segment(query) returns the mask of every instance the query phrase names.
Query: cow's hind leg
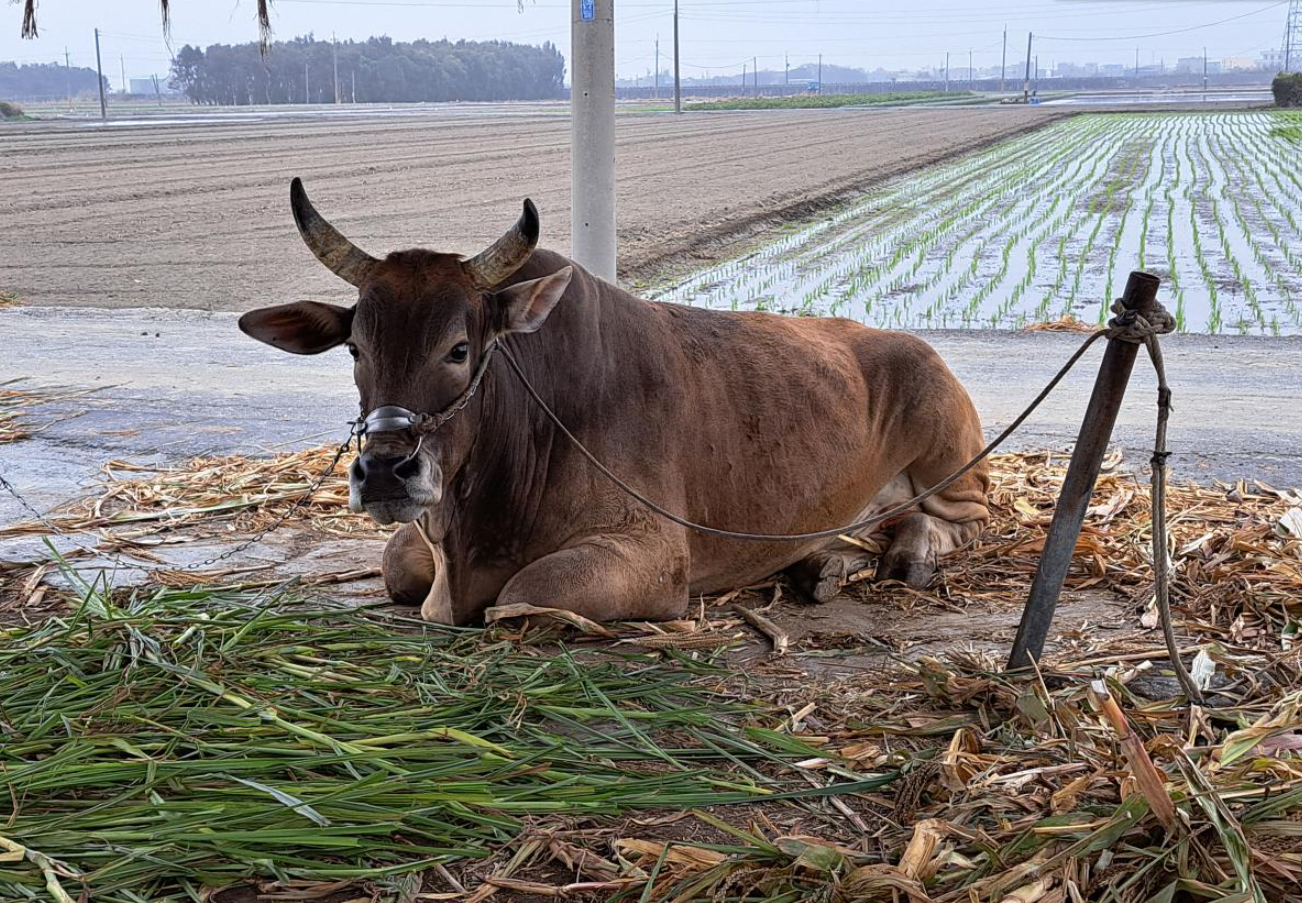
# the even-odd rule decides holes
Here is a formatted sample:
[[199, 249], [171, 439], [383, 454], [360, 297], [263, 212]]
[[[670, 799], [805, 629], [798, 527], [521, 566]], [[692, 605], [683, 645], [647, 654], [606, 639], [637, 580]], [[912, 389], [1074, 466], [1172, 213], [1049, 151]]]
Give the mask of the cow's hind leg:
[[386, 591], [395, 604], [420, 606], [428, 595], [435, 579], [435, 562], [429, 546], [420, 535], [416, 524], [405, 524], [390, 537], [382, 556], [381, 570]]
[[[989, 515], [986, 499], [988, 481], [986, 467], [980, 465], [957, 482], [921, 503], [921, 509], [906, 515], [895, 523], [889, 545], [878, 566], [877, 578], [899, 580], [915, 588], [926, 587], [937, 570], [939, 559], [978, 537]], [[909, 477], [917, 495], [936, 484], [963, 465], [967, 459], [957, 456], [949, 462], [928, 460], [910, 469]]]
[[596, 622], [628, 619], [665, 620], [683, 616], [689, 603], [687, 549], [656, 537], [591, 536], [533, 562], [510, 579], [497, 598], [497, 606], [523, 603], [572, 611]]

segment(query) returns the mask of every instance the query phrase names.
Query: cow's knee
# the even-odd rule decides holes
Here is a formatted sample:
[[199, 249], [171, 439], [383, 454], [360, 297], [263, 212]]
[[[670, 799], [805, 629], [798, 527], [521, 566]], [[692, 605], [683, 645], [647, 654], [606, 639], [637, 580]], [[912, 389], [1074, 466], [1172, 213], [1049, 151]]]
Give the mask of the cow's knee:
[[381, 570], [386, 591], [392, 601], [401, 605], [420, 606], [429, 594], [435, 578], [435, 564], [428, 545], [420, 535], [415, 524], [405, 524], [387, 542], [382, 558]]

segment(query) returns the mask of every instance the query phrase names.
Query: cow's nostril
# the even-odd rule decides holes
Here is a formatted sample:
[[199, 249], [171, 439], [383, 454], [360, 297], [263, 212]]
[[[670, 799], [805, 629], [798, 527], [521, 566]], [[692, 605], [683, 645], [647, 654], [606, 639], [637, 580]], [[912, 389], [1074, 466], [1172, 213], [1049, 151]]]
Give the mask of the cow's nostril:
[[410, 479], [420, 474], [421, 466], [419, 458], [414, 454], [396, 463], [392, 471], [396, 477], [403, 480]]
[[352, 464], [350, 470], [350, 475], [353, 480], [357, 482], [361, 482], [365, 480], [367, 473], [366, 467], [360, 455]]

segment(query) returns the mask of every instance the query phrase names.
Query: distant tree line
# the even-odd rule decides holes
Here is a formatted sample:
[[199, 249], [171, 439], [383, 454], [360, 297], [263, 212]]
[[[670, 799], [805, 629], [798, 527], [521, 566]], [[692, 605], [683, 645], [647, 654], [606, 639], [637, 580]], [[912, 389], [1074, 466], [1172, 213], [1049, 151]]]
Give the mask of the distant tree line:
[[1281, 73], [1274, 80], [1272, 88], [1277, 106], [1282, 107], [1295, 107], [1302, 108], [1302, 73], [1285, 74]]
[[273, 44], [264, 55], [256, 43], [209, 46], [205, 51], [186, 44], [176, 55], [172, 65], [172, 84], [195, 103], [218, 105], [329, 103], [335, 102], [336, 51], [340, 100], [347, 102], [400, 102], [533, 100], [562, 96], [565, 60], [550, 42], [539, 47], [505, 42], [433, 41], [395, 42], [386, 37], [337, 43], [315, 40], [311, 35]]
[[52, 100], [61, 99], [68, 95], [97, 94], [99, 89], [95, 70], [87, 68], [71, 68], [53, 63], [19, 65], [12, 62], [0, 62], [0, 97], [19, 100]]

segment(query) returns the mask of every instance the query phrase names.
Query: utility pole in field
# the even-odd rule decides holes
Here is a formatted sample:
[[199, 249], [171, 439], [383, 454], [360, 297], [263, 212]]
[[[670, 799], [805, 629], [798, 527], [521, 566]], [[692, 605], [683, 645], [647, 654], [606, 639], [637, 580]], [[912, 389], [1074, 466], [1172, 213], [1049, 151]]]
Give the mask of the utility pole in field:
[[744, 95], [746, 92], [746, 65], [743, 61], [743, 68], [741, 78], [741, 93]]
[[973, 63], [973, 53], [970, 48], [969, 55], [969, 88], [975, 88], [975, 81]]
[[106, 121], [107, 117], [105, 92], [100, 49], [99, 31], [96, 27], [95, 32], [97, 71], [99, 86], [99, 92], [101, 112], [101, 120]]
[[334, 101], [337, 106], [340, 102], [339, 76], [338, 73], [338, 45], [337, 38], [332, 32], [333, 58], [334, 92]]
[[309, 62], [305, 60], [304, 66], [305, 72], [305, 104], [310, 104]]
[[1134, 71], [1136, 80], [1139, 76], [1140, 64], [1140, 48], [1136, 46], [1135, 57], [1135, 67]]
[[822, 83], [822, 68], [823, 56], [820, 52], [818, 56], [817, 81], [817, 93], [821, 95], [823, 86]]
[[66, 86], [66, 98], [69, 108], [72, 106], [71, 91], [70, 55], [65, 45], [65, 64]]
[[679, 28], [679, 17], [678, 0], [675, 0], [674, 6], [673, 27], [674, 55], [674, 105], [676, 113], [682, 113], [680, 75]]
[[[1206, 45], [1204, 46], [1203, 63], [1203, 88], [1204, 94], [1208, 89], [1208, 62]], [[1204, 97], [1204, 102], [1206, 102], [1206, 97]]]
[[944, 91], [949, 92], [950, 58], [950, 54], [947, 50], [945, 58], [944, 73]]
[[121, 75], [122, 93], [124, 97], [129, 93], [127, 80], [125, 74], [125, 68], [124, 55], [120, 55], [120, 68]]
[[753, 57], [752, 62], [752, 67], [754, 83], [754, 87], [756, 96], [759, 94], [758, 75], [757, 57]]
[[356, 71], [354, 67], [351, 73], [351, 87], [350, 102], [354, 104], [356, 103]]
[[1007, 26], [1005, 26], [1003, 33], [1003, 48], [1001, 62], [1001, 67], [1000, 90], [1001, 93], [1005, 91], [1007, 64]]
[[1288, 73], [1298, 69], [1302, 61], [1302, 0], [1291, 0], [1286, 25], [1285, 35], [1283, 45], [1283, 72]]
[[1030, 98], [1031, 68], [1033, 55], [1032, 56], [1033, 33], [1028, 32], [1028, 45], [1026, 65], [1026, 70], [1024, 82], [1024, 102], [1029, 104]]
[[789, 54], [784, 54], [784, 86], [789, 86]]
[[572, 0], [571, 181], [571, 247], [574, 260], [598, 277], [614, 283], [616, 275], [615, 118], [615, 57], [614, 0]]
[[653, 95], [654, 99], [658, 99], [659, 93], [659, 76], [660, 72], [659, 55], [659, 38], [657, 33], [655, 41], [655, 69]]

